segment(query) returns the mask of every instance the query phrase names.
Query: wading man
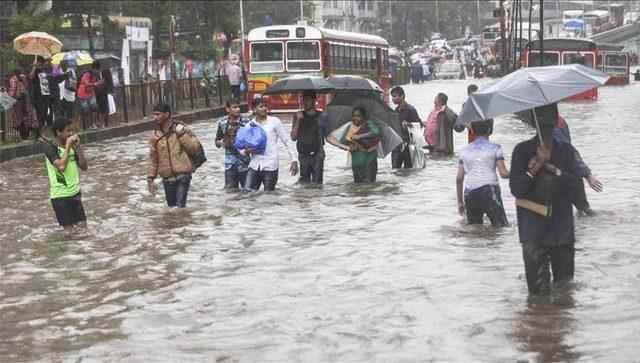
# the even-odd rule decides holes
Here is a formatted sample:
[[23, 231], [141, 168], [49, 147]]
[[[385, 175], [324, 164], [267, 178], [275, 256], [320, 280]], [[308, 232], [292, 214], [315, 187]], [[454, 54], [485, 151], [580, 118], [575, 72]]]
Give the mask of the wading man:
[[49, 195], [58, 223], [67, 231], [76, 226], [86, 228], [86, 215], [81, 201], [80, 178], [80, 170], [85, 171], [89, 167], [81, 145], [79, 136], [73, 133], [71, 122], [65, 118], [59, 118], [52, 126], [54, 140], [46, 145], [44, 153], [49, 183]]
[[538, 294], [549, 291], [552, 272], [554, 285], [558, 286], [571, 281], [574, 275], [575, 236], [574, 231], [573, 203], [580, 184], [576, 173], [575, 150], [570, 144], [555, 141], [553, 137], [553, 131], [558, 119], [557, 103], [535, 108], [541, 131], [544, 146], [537, 137], [520, 143], [513, 149], [510, 179], [510, 189], [516, 200], [519, 237], [522, 247], [528, 289], [530, 294]]
[[325, 155], [324, 146], [324, 141], [328, 134], [328, 120], [325, 114], [315, 108], [316, 96], [314, 92], [307, 91], [303, 95], [303, 102], [304, 110], [297, 113], [293, 121], [291, 133], [291, 139], [296, 142], [300, 173], [299, 182], [304, 183], [323, 184], [323, 171]]
[[409, 129], [414, 123], [422, 127], [422, 122], [415, 108], [406, 102], [405, 97], [405, 93], [402, 87], [396, 86], [391, 91], [392, 101], [397, 107], [395, 108], [402, 126], [402, 135], [401, 135], [403, 142], [392, 151], [392, 168], [413, 168], [409, 146], [411, 142], [410, 130]]

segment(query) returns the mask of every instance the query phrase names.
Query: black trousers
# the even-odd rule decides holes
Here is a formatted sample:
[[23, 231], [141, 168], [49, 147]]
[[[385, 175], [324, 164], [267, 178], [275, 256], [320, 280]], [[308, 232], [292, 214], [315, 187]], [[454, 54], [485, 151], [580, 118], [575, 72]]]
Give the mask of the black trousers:
[[500, 187], [496, 185], [486, 185], [468, 192], [465, 196], [465, 206], [467, 221], [470, 224], [483, 224], [483, 217], [485, 213], [488, 216], [493, 227], [503, 227], [508, 225], [508, 221], [506, 216], [501, 197]]
[[573, 243], [559, 246], [544, 246], [536, 242], [526, 242], [522, 244], [524, 265], [528, 289], [530, 294], [538, 294], [549, 291], [551, 286], [551, 273], [553, 276], [553, 282], [557, 287], [573, 280], [575, 267], [574, 263], [575, 253], [575, 248]]
[[181, 175], [173, 179], [164, 179], [163, 182], [167, 204], [169, 207], [173, 207], [184, 208], [186, 207], [188, 191], [189, 191], [191, 179], [191, 175]]
[[304, 154], [300, 152], [298, 156], [300, 172], [299, 183], [306, 183], [323, 184], [323, 171], [325, 155], [324, 151], [321, 150], [316, 153], [312, 155]]
[[392, 168], [396, 169], [401, 168], [411, 168], [413, 167], [410, 153], [409, 148], [405, 143], [402, 143], [393, 150], [391, 156]]

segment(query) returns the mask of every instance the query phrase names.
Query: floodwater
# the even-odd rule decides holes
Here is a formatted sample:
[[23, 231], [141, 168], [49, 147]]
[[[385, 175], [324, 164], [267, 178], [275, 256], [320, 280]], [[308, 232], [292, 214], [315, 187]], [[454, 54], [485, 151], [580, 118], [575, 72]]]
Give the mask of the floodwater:
[[[568, 290], [556, 291], [548, 298], [528, 300], [517, 233], [514, 202], [506, 181], [500, 181], [511, 227], [500, 230], [464, 227], [456, 209], [455, 189], [456, 159], [430, 159], [425, 170], [391, 171], [389, 159], [381, 162], [378, 184], [354, 186], [344, 152], [328, 146], [324, 188], [300, 188], [282, 169], [277, 192], [248, 194], [223, 193], [222, 152], [213, 146], [214, 126], [210, 120], [193, 126], [206, 146], [209, 161], [194, 175], [188, 210], [165, 209], [161, 191], [155, 198], [147, 194], [145, 181], [147, 149], [143, 134], [87, 146], [91, 169], [82, 175], [83, 201], [89, 217], [89, 234], [69, 240], [59, 231], [47, 195], [47, 180], [42, 156], [0, 164], [0, 362], [517, 362], [637, 362], [640, 351], [640, 195], [638, 147], [640, 136], [640, 81], [629, 86], [601, 88], [598, 102], [563, 103], [559, 109], [569, 122], [575, 144], [605, 186], [604, 193], [587, 192], [597, 217], [577, 219], [576, 280]], [[452, 108], [460, 110], [468, 83], [461, 80], [407, 86], [408, 99], [426, 119], [436, 92], [447, 92]], [[493, 139], [503, 145], [508, 162], [514, 145], [535, 133], [516, 119], [498, 118]], [[457, 148], [465, 144], [467, 134], [455, 134]]]

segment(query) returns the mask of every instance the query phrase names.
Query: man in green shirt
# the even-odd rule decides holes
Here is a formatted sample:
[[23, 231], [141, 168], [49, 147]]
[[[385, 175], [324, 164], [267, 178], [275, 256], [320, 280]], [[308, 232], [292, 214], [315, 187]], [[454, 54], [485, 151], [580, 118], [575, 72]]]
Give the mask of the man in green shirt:
[[86, 217], [81, 200], [80, 181], [80, 170], [87, 171], [87, 161], [81, 146], [79, 136], [73, 133], [71, 122], [67, 119], [62, 118], [55, 121], [52, 128], [55, 138], [46, 144], [44, 153], [46, 157], [45, 161], [49, 180], [49, 196], [58, 222], [66, 231], [75, 226], [86, 228]]

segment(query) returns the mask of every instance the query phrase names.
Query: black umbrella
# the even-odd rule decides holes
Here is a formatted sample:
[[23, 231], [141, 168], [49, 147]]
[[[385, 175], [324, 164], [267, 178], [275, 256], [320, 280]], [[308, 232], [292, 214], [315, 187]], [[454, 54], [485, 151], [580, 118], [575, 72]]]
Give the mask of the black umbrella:
[[345, 93], [339, 92], [327, 107], [327, 111], [329, 122], [329, 129], [332, 131], [340, 127], [351, 120], [351, 115], [354, 107], [359, 106], [363, 107], [369, 115], [369, 118], [381, 124], [385, 124], [391, 128], [398, 134], [402, 134], [402, 127], [397, 113], [392, 109], [382, 100], [378, 94], [370, 92], [366, 94], [362, 93]]
[[296, 93], [298, 92], [311, 91], [318, 93], [327, 93], [335, 91], [335, 87], [324, 78], [316, 76], [292, 76], [277, 80], [265, 90], [264, 94]]
[[331, 76], [328, 80], [335, 88], [335, 92], [346, 91], [350, 92], [357, 91], [361, 91], [381, 93], [383, 92], [382, 88], [375, 82], [369, 79], [357, 76]]

